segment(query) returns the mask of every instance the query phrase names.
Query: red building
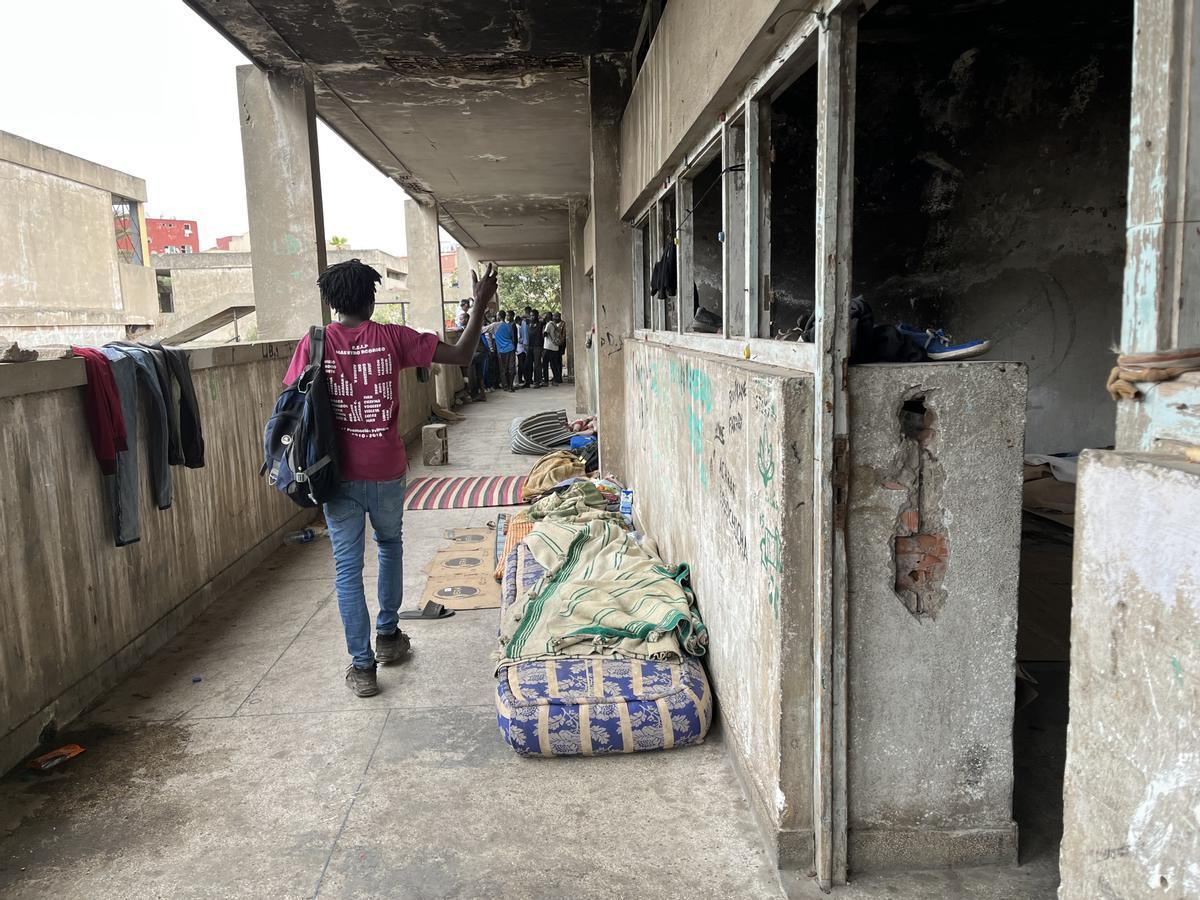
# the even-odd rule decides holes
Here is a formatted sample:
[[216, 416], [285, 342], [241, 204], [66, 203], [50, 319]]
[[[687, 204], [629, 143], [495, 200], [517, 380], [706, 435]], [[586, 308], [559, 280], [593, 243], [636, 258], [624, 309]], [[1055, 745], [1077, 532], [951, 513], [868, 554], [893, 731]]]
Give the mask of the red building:
[[146, 218], [146, 222], [149, 250], [151, 254], [170, 253], [200, 253], [200, 244], [197, 223], [193, 220], [164, 219]]

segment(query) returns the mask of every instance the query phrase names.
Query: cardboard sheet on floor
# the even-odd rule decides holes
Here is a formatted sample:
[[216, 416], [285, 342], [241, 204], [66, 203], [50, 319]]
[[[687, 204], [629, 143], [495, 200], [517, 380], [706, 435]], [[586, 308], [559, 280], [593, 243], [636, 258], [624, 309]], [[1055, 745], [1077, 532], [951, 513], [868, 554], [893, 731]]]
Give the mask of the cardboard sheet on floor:
[[463, 548], [486, 547], [492, 535], [492, 529], [486, 527], [449, 529], [445, 533], [445, 537], [456, 547]]
[[452, 547], [437, 551], [424, 570], [431, 577], [454, 575], [464, 576], [487, 573], [493, 552], [490, 547], [477, 549]]
[[500, 587], [490, 575], [466, 575], [430, 576], [421, 600], [423, 604], [430, 602], [440, 603], [448, 609], [461, 610], [500, 608]]
[[491, 532], [486, 527], [479, 529], [456, 529], [446, 534], [452, 545], [438, 551], [424, 570], [430, 576], [421, 602], [436, 602], [455, 610], [498, 608], [500, 604], [500, 590], [492, 575], [494, 567], [494, 550]]

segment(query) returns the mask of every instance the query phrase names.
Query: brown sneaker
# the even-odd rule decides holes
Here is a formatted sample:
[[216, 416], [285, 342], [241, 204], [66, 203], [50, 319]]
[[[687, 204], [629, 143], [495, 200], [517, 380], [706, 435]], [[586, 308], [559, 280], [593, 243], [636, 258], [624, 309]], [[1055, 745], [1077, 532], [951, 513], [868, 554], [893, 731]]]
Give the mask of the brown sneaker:
[[404, 658], [410, 652], [410, 638], [398, 628], [390, 635], [376, 634], [376, 647], [375, 654], [377, 663], [386, 664], [398, 661]]
[[353, 691], [357, 697], [370, 697], [379, 693], [375, 666], [365, 670], [352, 665], [347, 670], [345, 679], [347, 687]]

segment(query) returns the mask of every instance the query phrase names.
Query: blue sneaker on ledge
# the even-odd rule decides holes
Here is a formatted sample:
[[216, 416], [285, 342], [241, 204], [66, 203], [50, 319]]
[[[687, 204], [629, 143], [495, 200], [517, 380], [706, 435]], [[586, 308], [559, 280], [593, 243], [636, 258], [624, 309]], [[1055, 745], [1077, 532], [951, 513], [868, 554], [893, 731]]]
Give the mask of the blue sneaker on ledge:
[[988, 352], [991, 348], [991, 340], [979, 340], [957, 343], [942, 330], [922, 329], [901, 323], [897, 330], [924, 348], [930, 359], [935, 361], [958, 360], [973, 358]]

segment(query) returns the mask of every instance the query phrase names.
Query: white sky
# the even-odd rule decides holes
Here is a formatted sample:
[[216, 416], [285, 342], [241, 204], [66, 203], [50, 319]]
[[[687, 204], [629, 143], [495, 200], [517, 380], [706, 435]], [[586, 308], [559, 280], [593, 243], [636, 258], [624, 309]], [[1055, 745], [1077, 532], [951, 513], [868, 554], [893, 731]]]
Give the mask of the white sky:
[[[234, 67], [247, 62], [235, 48], [179, 0], [34, 0], [6, 4], [0, 35], [0, 129], [145, 179], [148, 193], [147, 215], [197, 220], [202, 250], [213, 246], [217, 237], [248, 231]], [[322, 124], [318, 124], [326, 235], [347, 236], [353, 248], [405, 253], [403, 192]]]

